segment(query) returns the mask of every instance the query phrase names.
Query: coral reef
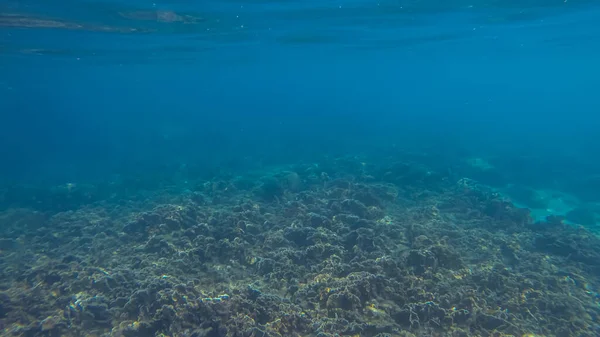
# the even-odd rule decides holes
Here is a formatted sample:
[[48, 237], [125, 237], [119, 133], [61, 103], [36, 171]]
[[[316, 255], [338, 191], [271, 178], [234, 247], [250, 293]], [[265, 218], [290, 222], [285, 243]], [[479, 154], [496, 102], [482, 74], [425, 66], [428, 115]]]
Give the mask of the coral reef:
[[42, 212], [26, 208], [11, 208], [0, 213], [0, 328], [3, 336], [169, 336], [173, 337], [362, 336], [597, 336], [600, 332], [600, 239], [582, 227], [566, 225], [556, 217], [534, 223], [527, 212], [480, 185], [411, 161], [372, 165], [355, 158], [342, 158], [318, 164], [300, 164], [249, 177], [220, 177], [188, 184], [194, 188], [183, 191], [163, 187], [141, 198], [127, 200], [96, 197], [89, 203], [69, 201], [75, 207], [52, 212], [45, 202]]

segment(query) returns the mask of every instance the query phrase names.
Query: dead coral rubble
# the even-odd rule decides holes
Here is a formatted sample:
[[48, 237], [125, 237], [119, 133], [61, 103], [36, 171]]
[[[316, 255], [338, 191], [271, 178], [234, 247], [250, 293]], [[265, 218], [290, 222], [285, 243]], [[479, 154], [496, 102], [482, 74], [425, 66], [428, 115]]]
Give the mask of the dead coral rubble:
[[[259, 179], [215, 179], [183, 194], [157, 190], [153, 203], [131, 202], [124, 207], [109, 200], [55, 214], [13, 209], [2, 214], [0, 249], [0, 328], [5, 336], [204, 336], [208, 337], [295, 336], [521, 336], [529, 333], [547, 336], [598, 336], [600, 240], [583, 229], [566, 226], [556, 219], [533, 225], [525, 210], [518, 209], [492, 192], [453, 181], [450, 177], [404, 163], [381, 166], [354, 165], [347, 159], [338, 166], [328, 162], [320, 171], [310, 165], [299, 165], [290, 171], [272, 172]], [[27, 225], [13, 225], [23, 219], [30, 219]]]

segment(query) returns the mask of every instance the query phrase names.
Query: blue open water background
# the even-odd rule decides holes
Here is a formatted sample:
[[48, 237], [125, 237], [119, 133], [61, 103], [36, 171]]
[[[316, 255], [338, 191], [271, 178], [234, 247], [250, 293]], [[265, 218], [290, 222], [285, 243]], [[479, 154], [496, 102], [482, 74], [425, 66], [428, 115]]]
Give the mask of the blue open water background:
[[3, 1], [0, 5], [0, 86], [2, 179], [9, 183], [59, 184], [111, 179], [118, 175], [163, 172], [193, 165], [207, 172], [315, 159], [325, 155], [377, 154], [401, 147], [414, 151], [431, 151], [448, 156], [470, 156], [505, 159], [507, 175], [525, 182], [538, 178], [541, 185], [598, 173], [600, 89], [600, 7], [592, 1], [336, 1], [114, 1], [64, 1], [59, 4], [42, 1]]

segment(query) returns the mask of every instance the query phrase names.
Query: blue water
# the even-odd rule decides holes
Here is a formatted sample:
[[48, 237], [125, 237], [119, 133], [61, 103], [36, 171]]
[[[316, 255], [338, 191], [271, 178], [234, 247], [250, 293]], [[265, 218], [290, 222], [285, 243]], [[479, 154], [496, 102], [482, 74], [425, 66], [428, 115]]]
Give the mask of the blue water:
[[4, 178], [13, 174], [27, 180], [43, 175], [61, 180], [83, 179], [93, 171], [100, 176], [141, 161], [150, 163], [239, 158], [242, 154], [269, 157], [274, 161], [289, 160], [279, 156], [309, 156], [318, 151], [363, 151], [409, 141], [416, 143], [457, 142], [476, 151], [573, 153], [586, 162], [594, 161], [598, 140], [595, 133], [599, 124], [597, 90], [600, 85], [600, 28], [597, 24], [600, 8], [591, 1], [491, 1], [478, 3], [463, 1], [231, 1], [194, 3], [183, 1], [156, 2], [146, 1], [108, 2], [68, 1], [59, 5], [32, 1], [3, 1], [2, 9], [0, 97]]
[[[372, 153], [392, 147], [435, 148], [442, 152], [462, 150], [477, 156], [542, 157], [578, 171], [584, 165], [589, 175], [598, 169], [598, 136], [600, 103], [595, 92], [600, 85], [600, 28], [597, 24], [600, 8], [593, 2], [571, 1], [496, 1], [477, 3], [462, 1], [295, 1], [157, 2], [99, 2], [71, 1], [60, 5], [31, 2], [2, 2], [0, 84], [3, 179], [59, 183], [102, 179], [125, 172], [146, 172], [195, 163], [203, 167], [263, 163], [283, 163], [325, 155]], [[554, 163], [543, 171], [553, 171]]]
[[567, 156], [597, 168], [599, 102], [596, 91], [600, 84], [600, 28], [597, 24], [600, 8], [592, 1], [492, 1], [479, 3], [463, 1], [236, 1], [192, 3], [184, 1], [156, 2], [105, 2], [71, 1], [59, 5], [33, 1], [1, 3], [0, 72], [1, 135], [4, 179], [72, 181], [99, 178], [143, 165], [184, 164], [195, 161], [213, 163], [255, 156], [267, 161], [282, 162], [329, 153], [353, 153], [406, 144], [457, 147], [484, 154], [506, 153], [524, 155]]

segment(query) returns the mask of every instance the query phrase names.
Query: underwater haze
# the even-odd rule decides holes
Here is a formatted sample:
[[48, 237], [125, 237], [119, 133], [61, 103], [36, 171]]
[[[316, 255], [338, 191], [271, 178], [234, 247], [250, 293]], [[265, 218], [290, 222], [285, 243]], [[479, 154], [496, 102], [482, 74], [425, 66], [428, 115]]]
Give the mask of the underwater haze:
[[0, 9], [0, 336], [366, 336], [596, 336], [600, 334], [600, 143], [600, 3], [589, 0], [395, 0], [105, 1], [71, 0], [56, 2], [3, 0]]

